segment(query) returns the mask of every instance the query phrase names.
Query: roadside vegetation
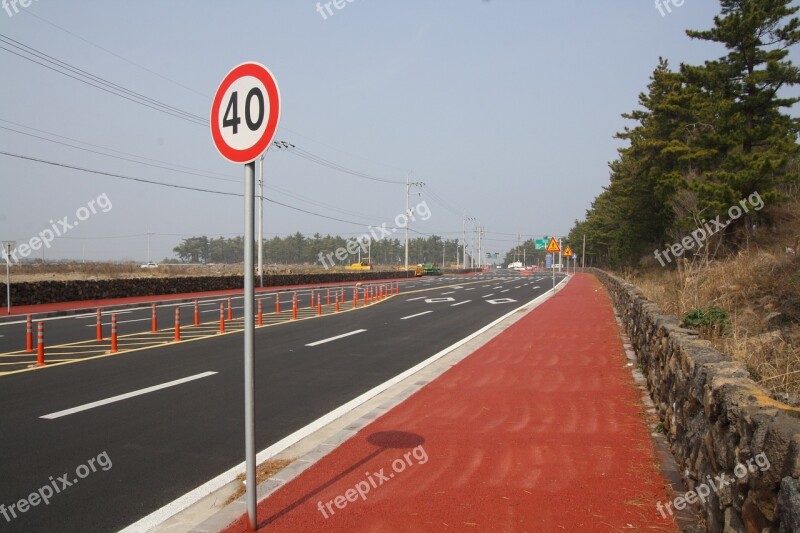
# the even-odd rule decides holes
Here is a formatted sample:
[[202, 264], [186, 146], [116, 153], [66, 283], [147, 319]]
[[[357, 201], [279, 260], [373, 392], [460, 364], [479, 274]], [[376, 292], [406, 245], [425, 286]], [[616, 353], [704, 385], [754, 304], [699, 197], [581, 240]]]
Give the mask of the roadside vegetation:
[[659, 58], [646, 91], [640, 95], [637, 109], [624, 115], [632, 124], [616, 136], [625, 143], [610, 166], [610, 182], [593, 202], [584, 219], [576, 221], [567, 241], [576, 244], [587, 238], [586, 264], [616, 270], [643, 289], [647, 296], [700, 332], [722, 351], [743, 362], [754, 379], [777, 396], [800, 392], [800, 264], [797, 259], [800, 243], [800, 167], [798, 159], [798, 120], [789, 113], [800, 99], [784, 94], [800, 82], [800, 71], [787, 57], [800, 40], [799, 9], [788, 0], [721, 0], [721, 10], [709, 30], [686, 30], [689, 39], [718, 43], [721, 57], [709, 57], [703, 64], [671, 66], [667, 59]]

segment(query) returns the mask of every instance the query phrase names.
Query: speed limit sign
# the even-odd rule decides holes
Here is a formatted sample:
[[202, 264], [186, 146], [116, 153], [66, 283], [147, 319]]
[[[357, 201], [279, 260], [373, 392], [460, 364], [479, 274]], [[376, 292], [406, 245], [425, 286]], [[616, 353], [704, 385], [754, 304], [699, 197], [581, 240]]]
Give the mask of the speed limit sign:
[[248, 163], [258, 158], [268, 147], [275, 135], [280, 117], [280, 93], [276, 82], [270, 71], [259, 63], [248, 62], [238, 65], [226, 75], [216, 92], [212, 106], [210, 120], [212, 138], [219, 153], [233, 163]]

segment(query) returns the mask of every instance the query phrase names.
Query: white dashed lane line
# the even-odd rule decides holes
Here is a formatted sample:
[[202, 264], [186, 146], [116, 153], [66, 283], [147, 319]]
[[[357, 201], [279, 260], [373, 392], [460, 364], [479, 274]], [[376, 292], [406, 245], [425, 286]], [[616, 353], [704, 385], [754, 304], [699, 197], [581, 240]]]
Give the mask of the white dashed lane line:
[[417, 317], [431, 313], [433, 313], [433, 311], [427, 311], [420, 313], [404, 317], [399, 320], [405, 320]]
[[368, 331], [365, 329], [360, 329], [351, 332], [332, 337], [318, 341], [306, 344], [305, 346], [309, 347], [313, 347], [343, 338], [362, 333]]
[[454, 307], [466, 304], [472, 301], [473, 300], [468, 300], [466, 301], [461, 302], [454, 304], [452, 304], [451, 307]]

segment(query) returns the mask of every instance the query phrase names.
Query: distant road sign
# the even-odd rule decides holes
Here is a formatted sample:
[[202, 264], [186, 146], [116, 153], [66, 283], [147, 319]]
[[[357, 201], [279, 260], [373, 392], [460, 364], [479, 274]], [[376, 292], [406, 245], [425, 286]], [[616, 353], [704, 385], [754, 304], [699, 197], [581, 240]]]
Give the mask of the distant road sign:
[[560, 248], [558, 244], [558, 243], [554, 237], [551, 237], [546, 249], [546, 252], [551, 253], [556, 253], [560, 252]]
[[566, 246], [565, 250], [563, 254], [565, 257], [569, 258], [573, 256], [573, 252], [570, 247], [571, 246]]
[[249, 163], [264, 153], [275, 136], [280, 118], [280, 94], [276, 81], [268, 69], [260, 64], [251, 62], [238, 65], [227, 74], [217, 89], [211, 109], [210, 124], [212, 137], [216, 147], [223, 157], [234, 163]]

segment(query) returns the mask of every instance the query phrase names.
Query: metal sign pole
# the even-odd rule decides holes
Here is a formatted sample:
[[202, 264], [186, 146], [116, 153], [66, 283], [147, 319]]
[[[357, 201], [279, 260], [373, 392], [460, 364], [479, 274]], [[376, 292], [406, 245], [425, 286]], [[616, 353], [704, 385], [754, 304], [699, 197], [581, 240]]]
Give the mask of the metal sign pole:
[[7, 242], [6, 247], [6, 266], [7, 274], [6, 278], [7, 290], [7, 314], [11, 315], [11, 298], [10, 275], [10, 260], [11, 244]]
[[254, 215], [255, 167], [255, 162], [245, 163], [245, 221], [244, 244], [244, 360], [245, 439], [246, 469], [246, 498], [249, 523], [251, 530], [255, 531], [257, 526], [257, 510], [256, 501], [257, 487], [256, 474], [255, 409], [254, 344], [254, 273], [253, 269], [254, 261], [254, 231], [255, 219]]

